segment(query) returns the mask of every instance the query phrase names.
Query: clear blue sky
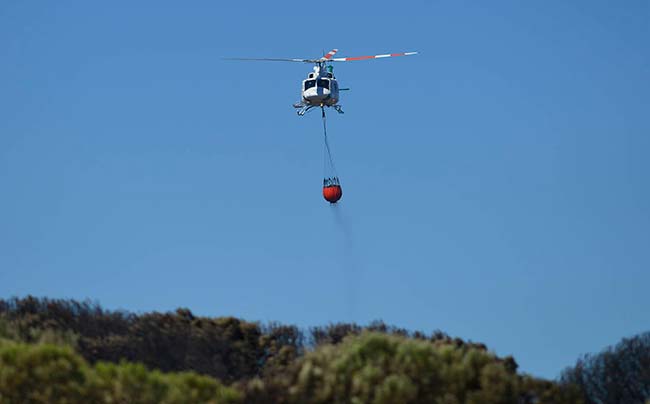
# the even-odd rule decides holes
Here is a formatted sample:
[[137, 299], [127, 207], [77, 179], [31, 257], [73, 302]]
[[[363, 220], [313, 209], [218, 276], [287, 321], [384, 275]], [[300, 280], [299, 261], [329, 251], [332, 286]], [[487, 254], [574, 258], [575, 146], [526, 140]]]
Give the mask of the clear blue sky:
[[[582, 353], [597, 351], [621, 338], [650, 329], [648, 290], [650, 283], [650, 50], [650, 6], [648, 1], [424, 1], [408, 2], [191, 2], [34, 2], [3, 1], [0, 12], [0, 297], [32, 295], [96, 300], [108, 308], [140, 312], [187, 307], [199, 314], [291, 323], [306, 327], [337, 321], [367, 322], [377, 319], [414, 330], [440, 330], [486, 344], [500, 355], [513, 354], [525, 372], [553, 378]], [[340, 206], [332, 208], [321, 198], [322, 135], [318, 113], [298, 118], [291, 107], [310, 65], [222, 61], [222, 57], [317, 57], [333, 47], [343, 56], [417, 50], [419, 56], [339, 64], [334, 67], [342, 86], [352, 88], [341, 99], [346, 115], [330, 114], [330, 139], [345, 192]]]

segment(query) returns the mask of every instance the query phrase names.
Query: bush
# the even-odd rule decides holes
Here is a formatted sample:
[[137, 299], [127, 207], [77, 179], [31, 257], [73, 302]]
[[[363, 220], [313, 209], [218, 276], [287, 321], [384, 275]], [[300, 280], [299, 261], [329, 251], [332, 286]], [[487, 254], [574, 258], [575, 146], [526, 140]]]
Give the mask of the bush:
[[143, 365], [123, 362], [119, 364], [99, 363], [91, 367], [69, 347], [56, 346], [44, 344], [32, 345], [4, 341], [0, 345], [0, 404], [59, 404], [92, 403], [167, 404], [195, 403], [212, 404], [223, 404], [240, 403], [239, 394], [233, 389], [224, 386], [214, 379], [189, 372], [167, 374], [157, 371], [149, 371]]
[[[467, 345], [446, 344], [377, 333], [365, 332], [358, 336], [348, 336], [338, 345], [322, 345], [307, 354], [285, 372], [264, 380], [255, 380], [247, 384], [246, 402], [255, 403], [273, 402], [280, 403], [359, 403], [388, 404], [393, 403], [498, 404], [539, 402], [544, 389], [532, 379], [525, 379], [517, 375], [511, 364], [482, 349]], [[576, 403], [572, 400], [555, 402]]]
[[67, 403], [80, 403], [85, 394], [85, 388], [87, 380], [86, 366], [83, 360], [68, 347], [45, 345], [32, 346], [24, 344], [4, 342], [0, 344], [0, 402], [7, 404], [15, 404], [42, 403], [46, 404]]

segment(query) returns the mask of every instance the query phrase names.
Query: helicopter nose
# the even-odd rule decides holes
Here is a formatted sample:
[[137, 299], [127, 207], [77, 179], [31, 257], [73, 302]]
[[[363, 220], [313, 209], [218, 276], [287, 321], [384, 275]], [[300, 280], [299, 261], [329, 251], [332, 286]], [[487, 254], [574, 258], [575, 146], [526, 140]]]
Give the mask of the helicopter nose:
[[316, 87], [312, 87], [304, 91], [304, 97], [308, 99], [318, 98], [318, 93]]
[[313, 87], [304, 91], [303, 96], [306, 100], [308, 100], [312, 102], [317, 102], [323, 100], [329, 95], [329, 91], [326, 91], [328, 90], [321, 88]]

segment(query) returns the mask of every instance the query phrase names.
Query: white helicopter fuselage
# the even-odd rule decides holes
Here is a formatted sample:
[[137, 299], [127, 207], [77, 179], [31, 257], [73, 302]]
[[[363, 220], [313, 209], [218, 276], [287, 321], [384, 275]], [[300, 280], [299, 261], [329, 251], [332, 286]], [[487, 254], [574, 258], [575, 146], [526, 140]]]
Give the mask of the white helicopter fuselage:
[[311, 106], [333, 106], [337, 104], [339, 100], [339, 88], [338, 83], [332, 72], [325, 69], [321, 69], [316, 65], [313, 72], [309, 73], [307, 78], [302, 81], [301, 92], [301, 97], [302, 103]]

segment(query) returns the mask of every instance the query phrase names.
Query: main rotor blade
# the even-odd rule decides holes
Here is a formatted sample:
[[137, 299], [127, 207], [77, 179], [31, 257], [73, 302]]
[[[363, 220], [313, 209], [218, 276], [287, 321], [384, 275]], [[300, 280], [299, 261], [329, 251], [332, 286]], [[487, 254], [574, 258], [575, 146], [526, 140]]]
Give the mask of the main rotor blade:
[[333, 49], [321, 58], [323, 60], [330, 60], [334, 54], [336, 54], [338, 51], [338, 49]]
[[294, 62], [313, 63], [317, 63], [318, 61], [319, 60], [311, 59], [300, 59], [294, 58], [296, 59], [282, 58], [223, 58], [226, 60], [252, 61], [275, 61]]
[[350, 57], [342, 58], [335, 58], [329, 59], [329, 61], [338, 62], [354, 61], [370, 59], [375, 59], [392, 57], [416, 55], [419, 52], [404, 52], [402, 53], [383, 54], [371, 56]]

